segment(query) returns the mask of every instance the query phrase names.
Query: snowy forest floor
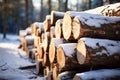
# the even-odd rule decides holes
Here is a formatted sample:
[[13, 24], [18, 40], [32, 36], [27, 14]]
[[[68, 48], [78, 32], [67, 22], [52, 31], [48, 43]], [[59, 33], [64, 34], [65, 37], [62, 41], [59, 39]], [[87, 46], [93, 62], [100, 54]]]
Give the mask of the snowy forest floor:
[[[45, 78], [40, 75], [37, 75], [35, 72], [35, 63], [32, 63], [28, 58], [25, 53], [25, 52], [20, 49], [18, 49], [18, 47], [20, 43], [19, 36], [15, 35], [7, 35], [6, 39], [3, 39], [3, 35], [1, 33], [0, 36], [0, 80], [45, 80]], [[34, 68], [26, 69], [20, 69], [21, 67], [25, 67], [28, 66], [34, 66]]]

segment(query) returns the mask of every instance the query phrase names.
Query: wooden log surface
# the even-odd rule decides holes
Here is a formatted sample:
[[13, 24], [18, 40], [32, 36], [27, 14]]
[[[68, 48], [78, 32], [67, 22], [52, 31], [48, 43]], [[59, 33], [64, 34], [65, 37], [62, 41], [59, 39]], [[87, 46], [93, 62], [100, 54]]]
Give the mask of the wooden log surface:
[[46, 15], [46, 17], [44, 23], [44, 32], [50, 31], [51, 23], [51, 16], [50, 15]]
[[63, 43], [63, 40], [62, 39], [52, 38], [49, 46], [49, 57], [50, 63], [53, 63], [55, 61], [56, 63], [55, 57], [56, 59], [56, 54], [58, 46]]
[[104, 39], [100, 39], [88, 38], [82, 38], [78, 41], [77, 46], [77, 59], [80, 65], [84, 65], [95, 66], [113, 66], [120, 67], [120, 63], [119, 65], [120, 59], [120, 41], [116, 41]]
[[107, 80], [119, 80], [120, 78], [120, 70], [118, 69], [102, 69], [100, 70], [90, 71], [81, 73], [77, 73], [74, 77], [73, 80], [104, 80], [102, 79]]
[[48, 52], [49, 48], [50, 40], [50, 32], [45, 32], [42, 38], [44, 38], [41, 40], [43, 40], [42, 44], [44, 51]]
[[65, 13], [64, 12], [52, 11], [51, 14], [51, 25], [54, 26], [55, 26], [55, 24], [58, 19], [62, 19], [63, 18]]
[[39, 45], [40, 42], [41, 44], [41, 38], [39, 36], [35, 36], [34, 42], [34, 46], [36, 49]]
[[109, 17], [101, 15], [95, 14], [91, 14], [82, 12], [74, 18], [73, 24], [73, 28], [72, 32], [73, 30], [73, 35], [75, 39], [78, 39], [82, 37], [88, 37], [99, 38], [103, 38], [116, 40], [120, 40], [120, 36], [119, 38], [120, 32], [120, 26], [119, 28], [120, 24], [120, 18], [118, 17]]
[[104, 10], [102, 12], [103, 15], [108, 16], [120, 16], [120, 3], [114, 3], [116, 4], [106, 5]]
[[48, 52], [44, 52], [43, 60], [42, 64], [45, 68], [45, 66], [50, 66], [49, 57], [48, 56]]
[[55, 24], [55, 37], [58, 38], [62, 38], [63, 36], [62, 27], [63, 23], [63, 19], [58, 19]]
[[79, 67], [79, 64], [77, 60], [76, 53], [76, 43], [67, 43], [65, 44], [60, 44], [57, 50], [57, 62], [59, 66], [58, 66], [60, 70], [60, 71], [69, 70], [75, 69]]
[[50, 38], [52, 38], [50, 39], [55, 38], [55, 26], [51, 26], [50, 29]]

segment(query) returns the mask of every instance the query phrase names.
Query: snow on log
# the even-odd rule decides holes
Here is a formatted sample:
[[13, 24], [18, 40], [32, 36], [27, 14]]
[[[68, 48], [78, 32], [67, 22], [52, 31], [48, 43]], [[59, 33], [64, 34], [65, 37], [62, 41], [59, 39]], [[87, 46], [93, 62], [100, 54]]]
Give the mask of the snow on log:
[[31, 27], [27, 27], [25, 30], [27, 33], [27, 35], [31, 35], [32, 34], [32, 30]]
[[120, 3], [114, 3], [116, 4], [106, 5], [106, 7], [102, 12], [103, 15], [108, 16], [120, 16]]
[[59, 74], [58, 75], [57, 79], [60, 80], [72, 80], [75, 75], [78, 71], [66, 71], [64, 72], [63, 72]]
[[91, 71], [81, 73], [77, 73], [74, 77], [73, 80], [119, 80], [120, 78], [120, 70], [118, 69], [103, 69], [99, 70]]
[[47, 51], [48, 52], [50, 41], [50, 32], [45, 32], [42, 38], [44, 38], [41, 40], [43, 40], [42, 44], [44, 51]]
[[37, 30], [39, 27], [42, 31], [44, 24], [45, 23], [39, 22], [33, 22], [35, 23], [31, 24], [32, 34], [36, 35]]
[[27, 46], [30, 45], [34, 45], [34, 42], [35, 36], [29, 35], [25, 37], [25, 39]]
[[20, 38], [21, 37], [25, 37], [27, 34], [26, 30], [20, 30], [19, 33]]
[[36, 36], [41, 36], [41, 35], [44, 31], [44, 24], [43, 23], [39, 23], [39, 26], [36, 30]]
[[63, 43], [63, 40], [61, 39], [56, 38], [52, 38], [49, 46], [49, 57], [50, 63], [53, 63], [55, 61], [56, 55], [56, 51], [59, 45]]
[[104, 39], [100, 39], [88, 38], [82, 38], [78, 41], [77, 46], [77, 59], [79, 63], [79, 64], [84, 65], [97, 66], [101, 66], [99, 65], [104, 66], [120, 66], [120, 62], [119, 64], [120, 60], [120, 41], [116, 41]]
[[54, 38], [55, 36], [55, 26], [51, 26], [50, 29], [50, 38]]
[[35, 36], [34, 42], [34, 46], [36, 49], [39, 45], [40, 42], [41, 44], [41, 38], [39, 36]]
[[76, 53], [76, 43], [68, 43], [64, 44], [60, 44], [57, 50], [57, 62], [59, 66], [60, 71], [67, 70], [71, 70], [76, 68], [80, 65], [79, 64], [77, 60]]
[[120, 33], [120, 26], [119, 28], [120, 24], [120, 18], [118, 17], [109, 17], [98, 14], [92, 14], [81, 12], [82, 13], [78, 13], [80, 14], [76, 16], [73, 21], [73, 28], [72, 32], [73, 30], [73, 35], [75, 39], [78, 39], [82, 37], [87, 37], [100, 38], [104, 38], [111, 39], [120, 40], [120, 35], [119, 37]]
[[51, 23], [51, 16], [49, 15], [47, 15], [45, 20], [44, 23], [44, 32], [50, 31]]
[[52, 11], [51, 14], [51, 25], [54, 26], [55, 26], [55, 24], [58, 19], [62, 19], [63, 18], [65, 13], [64, 12]]
[[63, 19], [58, 19], [55, 24], [55, 37], [58, 38], [62, 38], [63, 36], [62, 27], [63, 23]]

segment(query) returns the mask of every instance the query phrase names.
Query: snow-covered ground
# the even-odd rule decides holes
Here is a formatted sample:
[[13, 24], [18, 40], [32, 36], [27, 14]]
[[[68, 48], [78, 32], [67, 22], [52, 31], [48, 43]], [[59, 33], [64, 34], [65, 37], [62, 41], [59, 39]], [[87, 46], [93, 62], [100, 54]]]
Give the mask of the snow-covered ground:
[[34, 65], [34, 63], [31, 63], [27, 57], [24, 51], [23, 51], [19, 49], [18, 48], [18, 47], [20, 43], [19, 36], [17, 35], [7, 35], [5, 40], [4, 38], [3, 40], [3, 36], [4, 35], [0, 34], [0, 80], [2, 79], [9, 80], [44, 80], [44, 78], [43, 77], [39, 77], [36, 75], [30, 70], [21, 70], [18, 68], [26, 66]]

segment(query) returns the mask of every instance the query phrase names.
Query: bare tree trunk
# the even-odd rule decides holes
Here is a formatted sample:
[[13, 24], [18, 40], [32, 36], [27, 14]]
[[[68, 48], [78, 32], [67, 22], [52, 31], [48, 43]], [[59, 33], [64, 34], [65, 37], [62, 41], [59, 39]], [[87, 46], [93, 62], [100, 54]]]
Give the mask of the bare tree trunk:
[[29, 1], [30, 7], [30, 24], [33, 23], [33, 11], [34, 13], [33, 9], [33, 5], [32, 0]]
[[25, 28], [28, 27], [28, 0], [25, 0]]
[[40, 5], [41, 3], [41, 7], [40, 16], [40, 21], [44, 20], [43, 19], [43, 0], [41, 0]]
[[7, 4], [7, 0], [3, 0], [3, 38], [6, 38], [6, 24], [7, 26], [6, 21], [6, 16], [7, 18], [6, 14], [7, 8], [6, 2]]
[[48, 0], [48, 4], [49, 14], [51, 13], [51, 0]]
[[68, 9], [67, 5], [68, 7], [68, 0], [66, 0], [65, 3], [65, 11], [69, 10]]

